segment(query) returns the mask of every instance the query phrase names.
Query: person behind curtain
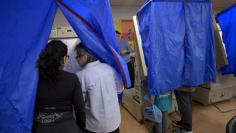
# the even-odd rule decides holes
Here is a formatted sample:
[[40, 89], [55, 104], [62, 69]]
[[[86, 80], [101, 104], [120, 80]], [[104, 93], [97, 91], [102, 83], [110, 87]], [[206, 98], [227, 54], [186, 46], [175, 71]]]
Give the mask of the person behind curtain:
[[180, 113], [181, 119], [180, 121], [173, 121], [174, 126], [176, 129], [185, 133], [191, 133], [193, 132], [192, 125], [192, 94], [195, 90], [197, 88], [193, 87], [190, 87], [184, 86], [174, 91], [176, 97], [177, 105], [178, 103], [178, 108]]
[[[39, 73], [39, 78], [37, 94], [35, 112], [35, 120], [34, 124], [33, 133], [83, 133], [82, 131], [85, 127], [85, 115], [84, 102], [80, 83], [76, 75], [62, 70], [68, 59], [67, 52], [67, 46], [62, 42], [58, 40], [53, 40], [47, 44], [46, 48], [42, 51], [38, 60], [37, 65]], [[73, 109], [74, 109], [76, 120], [74, 119], [73, 114]]]
[[160, 123], [155, 123], [155, 125], [153, 129], [153, 133], [167, 133], [168, 131], [168, 112], [172, 110], [172, 106], [173, 102], [172, 101], [172, 92], [168, 92], [164, 93], [158, 96], [155, 96], [154, 104], [162, 113], [162, 119]]
[[79, 64], [82, 69], [81, 71], [77, 72], [77, 77], [78, 76], [81, 83], [85, 101], [86, 123], [86, 127], [87, 133], [119, 133], [119, 128], [121, 121], [121, 117], [117, 93], [120, 89], [124, 89], [122, 84], [120, 81], [118, 84], [115, 70], [109, 65], [105, 63], [101, 63], [98, 59], [97, 61], [84, 47], [82, 42], [80, 44], [76, 46], [75, 50], [77, 54], [76, 58]]
[[133, 88], [134, 86], [134, 69], [132, 65], [130, 57], [130, 52], [131, 54], [132, 50], [128, 41], [124, 39], [121, 39], [121, 33], [118, 31], [116, 31], [116, 33], [118, 41], [118, 47], [120, 51], [121, 56], [122, 56], [126, 63], [128, 67], [129, 72], [131, 80], [131, 87], [129, 88]]

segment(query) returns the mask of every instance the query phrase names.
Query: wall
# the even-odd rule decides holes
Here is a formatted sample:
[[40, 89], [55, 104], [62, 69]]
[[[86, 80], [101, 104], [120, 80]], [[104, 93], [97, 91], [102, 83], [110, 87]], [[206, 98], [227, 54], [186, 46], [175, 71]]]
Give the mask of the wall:
[[66, 27], [70, 26], [70, 25], [64, 16], [62, 12], [58, 9], [57, 13], [54, 20], [53, 28], [55, 28], [58, 27], [56, 28], [61, 27]]
[[138, 11], [139, 7], [135, 6], [112, 6], [113, 19], [115, 20], [120, 19], [126, 20], [128, 19], [132, 19], [133, 16], [136, 15], [137, 11]]
[[[119, 19], [127, 20], [128, 19], [132, 19], [132, 16], [135, 15], [138, 9], [138, 7], [136, 6], [112, 6], [112, 10], [113, 18], [114, 20]], [[68, 22], [65, 18], [63, 14], [59, 9], [55, 18], [55, 20], [53, 25], [54, 29], [55, 27], [59, 27], [70, 26]]]

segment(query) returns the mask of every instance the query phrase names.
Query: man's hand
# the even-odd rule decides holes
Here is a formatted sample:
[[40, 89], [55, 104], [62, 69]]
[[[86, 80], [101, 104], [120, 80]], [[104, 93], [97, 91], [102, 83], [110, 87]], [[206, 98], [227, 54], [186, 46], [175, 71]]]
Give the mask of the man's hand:
[[122, 55], [123, 55], [130, 53], [126, 50], [123, 50], [119, 53]]

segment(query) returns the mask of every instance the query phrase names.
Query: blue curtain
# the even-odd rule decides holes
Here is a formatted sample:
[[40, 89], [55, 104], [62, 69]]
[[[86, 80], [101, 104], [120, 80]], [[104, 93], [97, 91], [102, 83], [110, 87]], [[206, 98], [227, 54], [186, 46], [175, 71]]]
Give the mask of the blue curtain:
[[222, 31], [223, 38], [223, 42], [224, 42], [227, 54], [227, 58], [230, 64], [222, 68], [221, 69], [222, 74], [232, 74], [236, 75], [236, 4], [223, 11], [218, 14], [217, 13], [216, 19], [220, 26]]
[[63, 1], [49, 0], [2, 0], [0, 3], [0, 19], [1, 17], [0, 25], [2, 26], [0, 34], [1, 43], [0, 54], [1, 59], [0, 64], [0, 133], [30, 133], [32, 128], [34, 113], [34, 108], [38, 76], [37, 70], [35, 64], [39, 55], [40, 51], [44, 48], [47, 43], [54, 19], [57, 9], [58, 4], [80, 38], [85, 44], [88, 49], [99, 59], [112, 65], [120, 74], [124, 81], [126, 86], [130, 86], [130, 81], [126, 64], [119, 54], [115, 34], [111, 13], [110, 4], [108, 0], [67, 0]]
[[66, 17], [69, 22], [72, 26], [77, 34], [84, 44], [87, 49], [100, 60], [109, 64], [113, 66], [117, 71], [120, 75], [121, 78], [123, 78], [124, 84], [127, 88], [131, 85], [130, 80], [128, 69], [126, 64], [122, 57], [117, 53], [119, 53], [117, 43], [115, 36], [115, 33], [113, 21], [111, 13], [110, 4], [108, 0], [88, 0], [84, 1], [80, 0], [59, 0], [58, 4], [63, 13]]
[[215, 71], [216, 67], [215, 52], [212, 15], [211, 0], [191, 0], [187, 1], [179, 0], [149, 0], [144, 5], [137, 13], [144, 52], [148, 68], [148, 89], [150, 95], [158, 95], [178, 88], [182, 86], [197, 86], [209, 81], [215, 81]]
[[50, 33], [57, 7], [55, 2], [51, 0], [5, 0], [0, 1], [0, 14], [1, 22], [0, 20], [1, 29], [0, 38], [1, 42], [0, 55], [1, 59], [0, 66], [0, 133], [30, 133], [33, 120], [34, 104], [36, 92], [36, 89], [38, 78], [35, 62], [37, 59], [40, 52], [44, 47], [47, 42]]

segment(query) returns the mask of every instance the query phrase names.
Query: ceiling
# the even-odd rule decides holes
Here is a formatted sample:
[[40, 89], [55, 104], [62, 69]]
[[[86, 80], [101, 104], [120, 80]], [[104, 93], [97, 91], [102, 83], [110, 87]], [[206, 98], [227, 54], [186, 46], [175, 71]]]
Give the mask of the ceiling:
[[234, 4], [236, 4], [236, 0], [213, 0], [213, 8], [216, 10], [221, 10], [226, 8]]
[[145, 0], [110, 0], [112, 6], [139, 6], [143, 4]]
[[[143, 4], [145, 0], [110, 0], [112, 6], [139, 6]], [[233, 4], [235, 3], [236, 5], [236, 0], [213, 0], [213, 8], [216, 10], [221, 10], [228, 7]]]

